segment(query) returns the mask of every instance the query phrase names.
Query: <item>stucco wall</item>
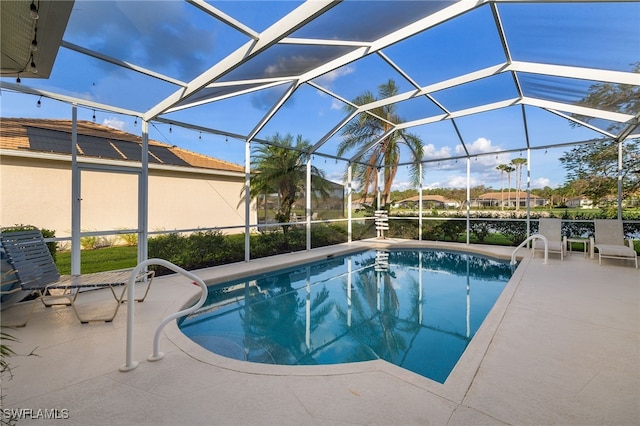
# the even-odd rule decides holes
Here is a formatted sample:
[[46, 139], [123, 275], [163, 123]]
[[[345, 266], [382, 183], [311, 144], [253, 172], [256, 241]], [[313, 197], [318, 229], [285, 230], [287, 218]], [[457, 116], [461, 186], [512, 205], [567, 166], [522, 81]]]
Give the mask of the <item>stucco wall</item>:
[[70, 165], [57, 161], [40, 160], [36, 162], [30, 159], [2, 156], [0, 167], [0, 226], [10, 226], [18, 224], [27, 224], [48, 229], [56, 229], [56, 236], [68, 236], [71, 228], [71, 178]]
[[[237, 206], [245, 177], [215, 176], [203, 173], [151, 170], [149, 178], [149, 231], [244, 225], [244, 205]], [[0, 165], [0, 225], [29, 224], [42, 228], [55, 230], [58, 237], [69, 237], [71, 228], [71, 162], [3, 156]], [[138, 175], [87, 170], [81, 172], [81, 227], [84, 232], [137, 227], [138, 205], [137, 201]], [[252, 209], [252, 222], [255, 223], [255, 213]], [[239, 229], [224, 232], [244, 232]]]

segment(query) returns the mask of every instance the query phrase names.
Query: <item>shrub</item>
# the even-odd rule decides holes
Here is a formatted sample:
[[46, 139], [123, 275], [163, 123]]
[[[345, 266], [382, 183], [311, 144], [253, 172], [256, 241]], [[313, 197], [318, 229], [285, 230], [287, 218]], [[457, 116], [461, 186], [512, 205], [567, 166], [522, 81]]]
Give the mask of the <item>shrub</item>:
[[138, 239], [138, 234], [136, 233], [129, 233], [127, 234], [120, 234], [119, 233], [118, 238], [123, 241], [124, 245], [129, 246], [133, 246], [137, 245]]
[[[243, 261], [244, 257], [244, 234], [224, 235], [218, 231], [208, 231], [206, 232], [197, 232], [187, 236], [174, 233], [161, 235], [148, 240], [149, 258], [162, 258], [185, 269], [190, 270]], [[286, 234], [278, 230], [251, 235], [250, 255], [253, 259], [303, 250], [306, 248], [306, 229], [292, 227]], [[319, 246], [334, 244], [346, 241], [346, 231], [343, 227], [332, 225], [314, 225], [312, 229], [312, 245]], [[165, 268], [157, 266], [151, 266], [159, 276], [171, 272]]]
[[92, 250], [98, 248], [99, 238], [98, 236], [86, 236], [80, 238], [80, 244], [82, 249], [85, 250]]
[[[56, 261], [57, 255], [58, 243], [56, 242], [49, 242], [47, 243], [46, 243], [54, 262]], [[55, 230], [41, 229], [42, 234], [45, 239], [48, 238], [55, 238]]]

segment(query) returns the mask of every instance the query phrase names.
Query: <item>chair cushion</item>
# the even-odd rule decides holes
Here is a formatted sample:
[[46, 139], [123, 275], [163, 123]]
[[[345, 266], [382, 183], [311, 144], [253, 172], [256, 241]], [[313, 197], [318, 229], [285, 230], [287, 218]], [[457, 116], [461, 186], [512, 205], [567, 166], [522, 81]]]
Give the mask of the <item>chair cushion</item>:
[[635, 250], [631, 249], [630, 247], [618, 245], [596, 244], [595, 246], [598, 250], [601, 255], [605, 256], [628, 257], [635, 258], [636, 254]]

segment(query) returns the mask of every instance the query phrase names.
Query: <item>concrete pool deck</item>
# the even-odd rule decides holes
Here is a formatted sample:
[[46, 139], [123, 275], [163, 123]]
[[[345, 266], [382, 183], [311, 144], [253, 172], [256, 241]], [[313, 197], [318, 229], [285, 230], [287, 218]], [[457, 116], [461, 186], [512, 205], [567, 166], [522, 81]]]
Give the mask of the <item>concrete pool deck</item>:
[[[155, 331], [162, 319], [196, 296], [199, 289], [186, 279], [175, 275], [156, 278], [146, 302], [135, 305], [135, 334], [134, 357], [141, 364], [129, 373], [118, 371], [125, 364], [126, 305], [112, 323], [80, 324], [70, 308], [37, 306], [28, 326], [10, 331], [21, 342], [10, 345], [19, 355], [9, 358], [13, 378], [5, 374], [2, 381], [3, 417], [11, 408], [30, 418], [19, 420], [18, 425], [68, 424], [79, 425], [107, 424], [140, 425], [260, 424], [297, 425], [307, 424], [482, 425], [521, 424], [602, 425], [638, 425], [640, 421], [640, 272], [629, 262], [608, 259], [601, 265], [577, 252], [565, 257], [564, 263], [554, 254], [545, 265], [540, 254], [532, 259], [526, 249], [517, 252], [524, 257], [516, 273], [447, 381], [442, 385], [382, 361], [332, 366], [289, 367], [247, 363], [219, 357], [190, 342], [172, 321], [162, 332], [159, 349], [167, 354], [162, 361], [148, 363]], [[193, 272], [207, 282], [253, 269], [303, 262], [312, 257], [324, 257], [346, 247], [337, 246]], [[102, 290], [81, 295], [90, 304], [108, 300], [112, 294]], [[473, 246], [483, 252], [509, 257], [513, 248]], [[3, 325], [24, 314], [21, 306], [1, 312]], [[423, 246], [466, 250], [467, 245], [427, 243]], [[43, 420], [44, 412], [39, 410], [56, 410], [61, 420]], [[350, 244], [349, 249], [362, 249], [367, 243]], [[388, 244], [407, 244], [388, 239]], [[25, 356], [33, 350], [38, 356]]]

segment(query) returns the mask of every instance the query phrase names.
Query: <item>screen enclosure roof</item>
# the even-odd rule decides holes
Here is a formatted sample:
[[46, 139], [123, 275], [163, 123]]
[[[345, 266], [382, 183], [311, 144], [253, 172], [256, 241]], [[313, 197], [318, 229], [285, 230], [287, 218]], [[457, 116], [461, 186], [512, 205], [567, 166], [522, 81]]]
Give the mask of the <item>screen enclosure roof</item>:
[[[375, 1], [134, 1], [37, 1], [33, 2], [42, 12], [58, 10], [55, 18], [29, 19], [30, 1], [2, 1], [2, 54], [18, 58], [12, 67], [2, 68], [2, 89], [52, 98], [95, 110], [109, 111], [170, 128], [178, 127], [222, 137], [263, 142], [275, 133], [301, 135], [311, 143], [311, 154], [355, 163], [381, 139], [372, 138], [369, 145], [337, 155], [344, 125], [367, 114], [391, 131], [402, 130], [421, 138], [425, 146], [423, 163], [585, 143], [603, 138], [618, 141], [639, 136], [640, 100], [640, 3], [635, 1]], [[382, 105], [393, 107], [394, 117], [379, 116]], [[30, 66], [40, 61], [47, 73], [34, 73]], [[380, 92], [380, 87], [391, 80], [396, 90]], [[368, 91], [372, 95], [367, 103], [358, 103], [359, 96]], [[33, 36], [41, 48], [31, 51]], [[491, 140], [491, 144], [481, 143], [480, 135]]]

